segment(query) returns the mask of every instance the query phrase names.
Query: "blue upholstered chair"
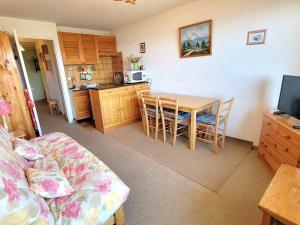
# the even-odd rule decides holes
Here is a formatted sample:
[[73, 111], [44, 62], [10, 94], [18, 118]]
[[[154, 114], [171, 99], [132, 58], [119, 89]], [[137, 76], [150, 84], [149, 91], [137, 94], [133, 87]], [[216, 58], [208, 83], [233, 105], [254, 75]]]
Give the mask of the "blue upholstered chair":
[[197, 138], [204, 141], [211, 143], [213, 143], [213, 150], [215, 154], [217, 151], [218, 146], [218, 142], [221, 138], [221, 146], [223, 149], [225, 144], [226, 130], [227, 128], [229, 115], [231, 110], [234, 99], [235, 98], [231, 98], [231, 99], [224, 102], [219, 101], [217, 104], [217, 107], [214, 114], [213, 112], [210, 113], [202, 113], [198, 114], [196, 119], [197, 121]]
[[166, 132], [170, 133], [173, 137], [173, 147], [174, 145], [175, 147], [176, 143], [177, 136], [183, 135], [189, 129], [185, 129], [190, 125], [190, 113], [184, 112], [180, 112], [178, 108], [178, 100], [176, 99], [168, 98], [164, 98], [160, 97], [159, 100], [159, 104], [163, 127], [164, 131], [165, 129], [164, 136], [164, 144], [166, 141]]

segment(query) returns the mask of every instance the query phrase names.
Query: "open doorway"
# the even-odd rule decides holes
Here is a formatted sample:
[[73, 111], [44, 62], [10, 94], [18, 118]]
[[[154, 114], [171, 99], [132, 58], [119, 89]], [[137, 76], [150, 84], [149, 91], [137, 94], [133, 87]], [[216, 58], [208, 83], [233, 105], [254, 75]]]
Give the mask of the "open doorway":
[[46, 121], [42, 121], [44, 117], [43, 114], [50, 113], [48, 102], [53, 100], [57, 102], [58, 113], [65, 114], [65, 106], [62, 93], [62, 89], [61, 85], [59, 81], [59, 73], [57, 64], [53, 45], [53, 41], [49, 40], [32, 39], [24, 38], [19, 39], [21, 48], [28, 79], [30, 86], [32, 94], [33, 101], [35, 102], [36, 109], [38, 113], [41, 124]]

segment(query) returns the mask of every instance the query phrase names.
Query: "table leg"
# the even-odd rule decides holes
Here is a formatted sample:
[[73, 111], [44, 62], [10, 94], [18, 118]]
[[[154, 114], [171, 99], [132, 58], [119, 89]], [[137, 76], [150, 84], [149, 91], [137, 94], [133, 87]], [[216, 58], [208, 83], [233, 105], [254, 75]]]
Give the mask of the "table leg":
[[191, 120], [190, 131], [190, 135], [189, 139], [190, 145], [189, 143], [190, 150], [195, 151], [196, 137], [196, 112], [194, 109], [191, 113]]
[[264, 212], [263, 215], [262, 221], [261, 225], [271, 225], [272, 223], [272, 218], [268, 213]]

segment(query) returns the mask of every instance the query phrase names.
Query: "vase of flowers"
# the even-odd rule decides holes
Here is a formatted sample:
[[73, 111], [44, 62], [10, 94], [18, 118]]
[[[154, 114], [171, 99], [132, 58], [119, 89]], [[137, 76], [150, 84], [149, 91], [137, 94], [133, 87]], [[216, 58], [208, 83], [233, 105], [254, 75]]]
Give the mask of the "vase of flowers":
[[140, 65], [139, 62], [142, 57], [140, 56], [135, 56], [131, 55], [127, 58], [128, 60], [131, 64], [131, 69], [134, 70], [138, 70], [140, 69]]

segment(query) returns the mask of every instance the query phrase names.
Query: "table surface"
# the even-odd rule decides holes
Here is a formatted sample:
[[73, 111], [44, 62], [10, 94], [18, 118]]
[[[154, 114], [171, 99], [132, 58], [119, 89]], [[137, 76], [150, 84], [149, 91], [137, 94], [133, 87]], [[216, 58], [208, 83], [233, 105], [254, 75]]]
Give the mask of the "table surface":
[[296, 225], [300, 224], [300, 169], [284, 164], [283, 164], [278, 170], [260, 202], [259, 207], [264, 211], [273, 217], [288, 225]]
[[171, 98], [178, 99], [179, 108], [184, 108], [190, 110], [199, 110], [208, 106], [218, 101], [217, 99], [207, 98], [203, 97], [191, 96], [178, 94], [172, 93], [157, 92], [152, 94], [153, 95], [161, 97]]

